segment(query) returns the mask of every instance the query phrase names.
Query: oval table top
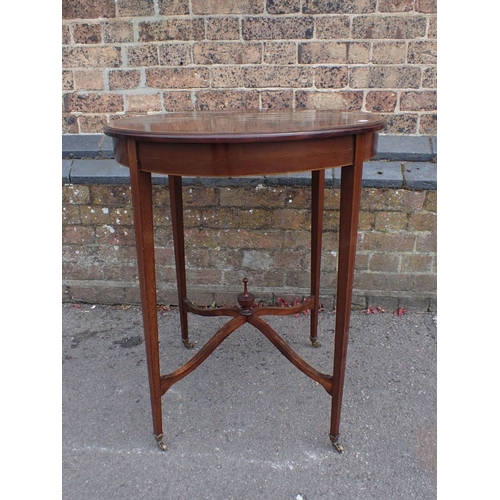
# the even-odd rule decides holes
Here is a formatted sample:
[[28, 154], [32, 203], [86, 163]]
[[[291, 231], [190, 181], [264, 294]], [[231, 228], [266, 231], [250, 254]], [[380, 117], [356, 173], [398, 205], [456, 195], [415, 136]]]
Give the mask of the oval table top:
[[180, 112], [123, 118], [115, 120], [105, 126], [103, 131], [106, 135], [118, 138], [131, 138], [149, 141], [171, 142], [214, 143], [281, 141], [331, 137], [376, 131], [383, 129], [386, 123], [382, 116], [358, 111], [347, 111], [327, 109], [313, 110], [302, 110], [286, 109], [282, 110], [233, 110]]

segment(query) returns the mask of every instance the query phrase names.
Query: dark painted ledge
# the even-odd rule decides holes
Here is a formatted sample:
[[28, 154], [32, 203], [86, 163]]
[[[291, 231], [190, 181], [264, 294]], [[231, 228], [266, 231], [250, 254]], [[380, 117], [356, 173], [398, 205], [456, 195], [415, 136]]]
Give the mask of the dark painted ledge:
[[[394, 188], [403, 188], [423, 190], [437, 190], [437, 138], [433, 136], [388, 136], [380, 135], [379, 139], [378, 152], [374, 158], [364, 164], [363, 179], [363, 187]], [[112, 139], [99, 133], [89, 135], [62, 135], [62, 183], [85, 184], [129, 184], [129, 173], [127, 168], [120, 165], [113, 159]], [[214, 186], [256, 186], [260, 184], [273, 185], [309, 185], [311, 176], [309, 172], [277, 176], [234, 178], [183, 178], [183, 183], [187, 185], [200, 184]], [[340, 185], [340, 169], [327, 170], [327, 179], [335, 186]], [[168, 176], [153, 175], [153, 182], [157, 184], [168, 184]]]

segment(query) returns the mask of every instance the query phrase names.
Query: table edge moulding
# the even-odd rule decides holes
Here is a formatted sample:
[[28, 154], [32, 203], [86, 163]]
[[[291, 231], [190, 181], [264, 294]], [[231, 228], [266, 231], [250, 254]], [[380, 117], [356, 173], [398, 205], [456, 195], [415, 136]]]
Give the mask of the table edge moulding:
[[[370, 113], [323, 109], [319, 110], [291, 110], [235, 110], [190, 112], [159, 114], [118, 119], [105, 126], [104, 133], [112, 137], [116, 161], [129, 168], [132, 197], [145, 343], [154, 435], [160, 448], [164, 450], [161, 398], [169, 388], [199, 367], [229, 335], [245, 323], [249, 323], [262, 333], [294, 366], [322, 386], [331, 397], [330, 439], [336, 450], [343, 451], [339, 442], [340, 418], [345, 370], [354, 270], [363, 162], [376, 155], [378, 133], [386, 124], [383, 117]], [[302, 304], [287, 308], [256, 306], [247, 277], [243, 281], [243, 291], [236, 298], [239, 305], [232, 307], [202, 308], [189, 301], [187, 294], [182, 191], [182, 176], [197, 177], [231, 177], [293, 173], [311, 171], [311, 293]], [[181, 332], [181, 339], [187, 349], [195, 346], [189, 339], [188, 313], [204, 316], [227, 316], [231, 318], [183, 366], [168, 374], [161, 374], [158, 332], [153, 216], [152, 173], [168, 175]], [[341, 189], [335, 331], [332, 374], [321, 373], [299, 356], [262, 317], [266, 315], [289, 315], [310, 309], [309, 339], [313, 347], [320, 347], [317, 334], [318, 324], [325, 173], [328, 168], [341, 168]]]

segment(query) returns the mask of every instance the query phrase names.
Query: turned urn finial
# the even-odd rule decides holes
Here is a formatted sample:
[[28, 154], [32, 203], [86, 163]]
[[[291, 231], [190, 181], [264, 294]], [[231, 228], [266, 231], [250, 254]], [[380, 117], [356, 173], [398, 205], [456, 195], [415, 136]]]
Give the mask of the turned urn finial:
[[245, 277], [243, 280], [244, 287], [244, 291], [237, 296], [238, 302], [242, 309], [241, 312], [242, 315], [251, 315], [252, 313], [251, 307], [253, 306], [255, 300], [255, 296], [248, 292], [247, 283], [248, 285], [248, 279]]

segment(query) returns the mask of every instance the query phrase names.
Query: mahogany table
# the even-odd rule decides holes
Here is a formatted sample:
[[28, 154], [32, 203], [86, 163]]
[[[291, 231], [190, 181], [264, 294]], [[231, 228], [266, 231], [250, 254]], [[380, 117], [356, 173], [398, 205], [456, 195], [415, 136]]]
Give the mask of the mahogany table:
[[[376, 154], [378, 131], [384, 128], [385, 122], [381, 116], [367, 113], [332, 110], [281, 110], [253, 111], [239, 110], [163, 114], [119, 119], [105, 126], [104, 133], [113, 138], [116, 161], [130, 169], [140, 287], [154, 436], [160, 448], [164, 451], [161, 398], [171, 386], [193, 371], [233, 332], [245, 323], [253, 325], [296, 367], [323, 387], [331, 397], [330, 440], [340, 453], [339, 431], [352, 293], [363, 162]], [[282, 174], [311, 170], [311, 293], [304, 303], [293, 307], [257, 307], [244, 278], [244, 289], [237, 297], [239, 306], [210, 309], [198, 307], [188, 300], [185, 265], [182, 189], [182, 176], [228, 177]], [[193, 348], [188, 332], [188, 313], [206, 316], [227, 316], [231, 318], [187, 363], [169, 374], [161, 375], [159, 354], [151, 173], [168, 174], [182, 341], [187, 348]], [[319, 372], [299, 356], [262, 317], [266, 315], [287, 315], [310, 309], [310, 341], [315, 348], [321, 344], [317, 341], [325, 169], [341, 167], [341, 191], [335, 331], [332, 375]]]

